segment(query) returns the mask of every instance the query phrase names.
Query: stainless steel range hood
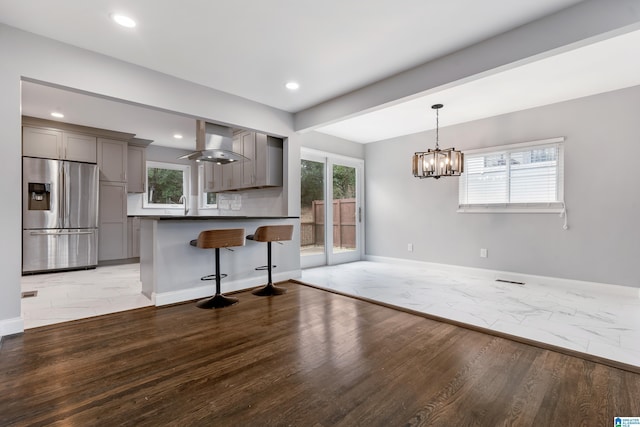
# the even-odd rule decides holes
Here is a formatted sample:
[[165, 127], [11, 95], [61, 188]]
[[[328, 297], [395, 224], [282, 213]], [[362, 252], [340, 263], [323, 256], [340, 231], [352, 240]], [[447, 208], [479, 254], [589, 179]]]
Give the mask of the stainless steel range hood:
[[222, 164], [245, 160], [247, 158], [233, 151], [233, 132], [231, 128], [206, 122], [202, 120], [196, 120], [196, 151], [187, 155], [180, 157], [180, 159], [186, 159], [198, 161], [207, 161]]

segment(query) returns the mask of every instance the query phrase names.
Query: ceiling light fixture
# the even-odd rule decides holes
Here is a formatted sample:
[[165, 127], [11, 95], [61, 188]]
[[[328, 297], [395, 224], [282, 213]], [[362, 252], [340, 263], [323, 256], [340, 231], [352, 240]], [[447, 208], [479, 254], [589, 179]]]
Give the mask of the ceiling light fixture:
[[51, 112], [51, 116], [57, 118], [64, 118], [64, 114], [60, 113], [61, 112], [57, 112], [53, 111], [55, 112]]
[[298, 90], [300, 86], [299, 83], [292, 81], [287, 83], [286, 83], [285, 87], [289, 90], [293, 91]]
[[115, 22], [124, 27], [129, 28], [133, 28], [136, 26], [136, 22], [131, 18], [127, 16], [113, 13], [110, 16]]
[[181, 139], [184, 137], [180, 134], [175, 134], [172, 136], [176, 139]]
[[436, 144], [434, 150], [429, 149], [425, 152], [418, 152], [414, 153], [412, 161], [412, 169], [414, 177], [423, 178], [433, 178], [438, 179], [442, 176], [459, 176], [463, 173], [464, 155], [461, 151], [457, 151], [453, 148], [443, 150], [439, 149], [439, 111], [443, 106], [443, 104], [434, 104], [431, 108], [436, 110]]

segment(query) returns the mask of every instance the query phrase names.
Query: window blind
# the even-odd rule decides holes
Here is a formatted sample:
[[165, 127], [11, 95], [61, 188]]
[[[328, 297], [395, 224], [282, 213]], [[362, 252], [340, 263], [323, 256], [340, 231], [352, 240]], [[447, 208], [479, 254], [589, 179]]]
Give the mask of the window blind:
[[463, 209], [468, 207], [529, 208], [560, 208], [563, 204], [563, 192], [564, 160], [563, 137], [550, 140], [539, 141], [465, 152], [464, 172], [459, 179], [459, 207]]

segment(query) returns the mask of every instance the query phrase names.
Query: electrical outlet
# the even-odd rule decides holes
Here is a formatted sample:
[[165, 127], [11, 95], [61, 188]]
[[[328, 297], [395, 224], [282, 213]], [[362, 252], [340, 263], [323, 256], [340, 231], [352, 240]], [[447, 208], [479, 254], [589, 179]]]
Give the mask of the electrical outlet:
[[407, 249], [409, 252], [413, 252], [413, 244], [411, 243], [409, 243], [407, 247]]
[[488, 256], [488, 250], [485, 248], [481, 248], [480, 251], [480, 257], [485, 258], [489, 257]]

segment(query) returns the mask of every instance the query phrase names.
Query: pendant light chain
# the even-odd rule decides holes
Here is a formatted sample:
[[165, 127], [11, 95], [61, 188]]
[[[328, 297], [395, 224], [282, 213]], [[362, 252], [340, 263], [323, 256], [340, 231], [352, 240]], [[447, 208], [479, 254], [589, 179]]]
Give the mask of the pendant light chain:
[[436, 109], [436, 147], [435, 145], [436, 151], [439, 150], [439, 109]]

